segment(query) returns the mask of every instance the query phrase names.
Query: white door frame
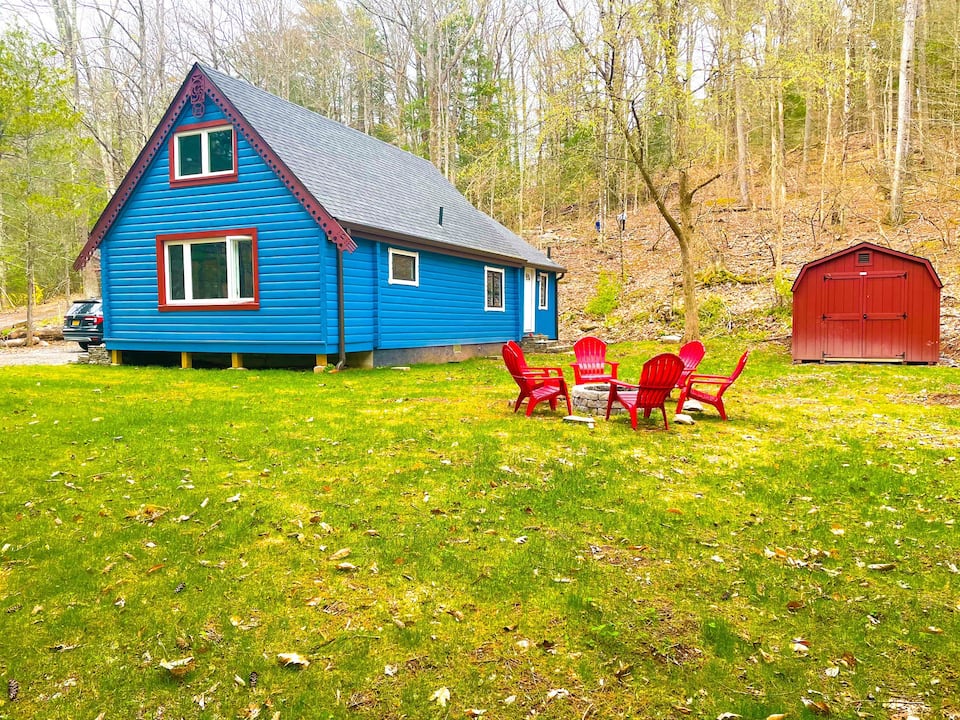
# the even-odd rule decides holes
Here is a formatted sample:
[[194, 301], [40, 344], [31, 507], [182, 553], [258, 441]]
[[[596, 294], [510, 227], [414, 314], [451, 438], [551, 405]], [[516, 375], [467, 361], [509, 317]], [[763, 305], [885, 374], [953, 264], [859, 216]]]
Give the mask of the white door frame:
[[537, 301], [536, 284], [536, 271], [530, 267], [524, 268], [524, 288], [523, 311], [523, 333], [526, 334], [535, 332], [536, 326], [536, 305]]

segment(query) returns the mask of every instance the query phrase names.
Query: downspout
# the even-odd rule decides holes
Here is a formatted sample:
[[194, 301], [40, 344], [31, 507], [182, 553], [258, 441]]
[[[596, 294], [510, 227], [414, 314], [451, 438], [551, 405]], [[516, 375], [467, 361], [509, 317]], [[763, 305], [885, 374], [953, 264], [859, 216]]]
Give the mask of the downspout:
[[342, 370], [346, 365], [345, 336], [344, 275], [343, 249], [337, 247], [337, 285], [338, 311], [338, 335], [339, 355], [336, 370]]

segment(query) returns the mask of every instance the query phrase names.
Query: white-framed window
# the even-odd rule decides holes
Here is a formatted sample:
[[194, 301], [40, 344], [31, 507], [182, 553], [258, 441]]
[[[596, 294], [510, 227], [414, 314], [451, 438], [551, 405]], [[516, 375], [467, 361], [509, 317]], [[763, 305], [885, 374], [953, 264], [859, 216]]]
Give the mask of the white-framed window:
[[505, 311], [504, 292], [504, 287], [505, 271], [501, 268], [494, 268], [488, 266], [484, 268], [485, 276], [485, 311]]
[[209, 178], [220, 179], [236, 176], [236, 138], [232, 125], [214, 124], [210, 126], [201, 124], [185, 126], [175, 133], [172, 139], [172, 164], [171, 181], [189, 181]]
[[419, 253], [392, 248], [388, 248], [388, 257], [389, 271], [388, 284], [419, 286]]
[[249, 234], [205, 233], [194, 236], [187, 234], [158, 236], [158, 257], [161, 275], [160, 301], [162, 306], [172, 308], [183, 306], [190, 307], [248, 305], [257, 303], [257, 274], [255, 230]]
[[538, 273], [538, 278], [539, 282], [538, 287], [538, 309], [545, 310], [549, 308], [549, 277], [547, 273]]

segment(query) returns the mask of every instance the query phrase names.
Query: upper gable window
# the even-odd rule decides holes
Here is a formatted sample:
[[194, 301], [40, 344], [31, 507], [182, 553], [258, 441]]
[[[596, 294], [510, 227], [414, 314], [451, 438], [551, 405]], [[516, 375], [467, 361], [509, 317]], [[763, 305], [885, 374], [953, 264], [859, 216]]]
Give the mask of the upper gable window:
[[237, 179], [236, 153], [236, 135], [232, 126], [218, 121], [184, 126], [179, 128], [171, 138], [170, 158], [171, 156], [170, 181], [172, 185], [189, 185], [231, 181]]
[[389, 271], [388, 284], [419, 286], [419, 253], [389, 248], [388, 252], [389, 260]]

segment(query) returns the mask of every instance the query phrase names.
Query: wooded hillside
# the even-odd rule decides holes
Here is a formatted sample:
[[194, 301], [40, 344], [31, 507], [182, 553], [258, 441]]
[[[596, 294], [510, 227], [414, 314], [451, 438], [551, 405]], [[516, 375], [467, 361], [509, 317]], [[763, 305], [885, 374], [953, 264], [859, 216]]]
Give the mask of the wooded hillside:
[[[193, 61], [198, 60], [431, 160], [479, 207], [541, 247], [551, 245], [570, 269], [563, 297], [565, 334], [602, 321], [626, 338], [645, 322], [682, 323], [687, 336], [712, 329], [716, 315], [736, 314], [741, 295], [751, 311], [788, 317], [790, 282], [803, 261], [863, 238], [929, 257], [943, 276], [947, 324], [955, 311], [956, 231], [960, 216], [960, 6], [952, 0], [517, 0], [300, 0], [296, 2], [117, 2], [62, 0], [3, 0], [0, 50], [0, 307], [78, 291], [78, 278], [68, 270], [89, 229], [145, 142]], [[616, 216], [626, 211], [623, 263]]]

